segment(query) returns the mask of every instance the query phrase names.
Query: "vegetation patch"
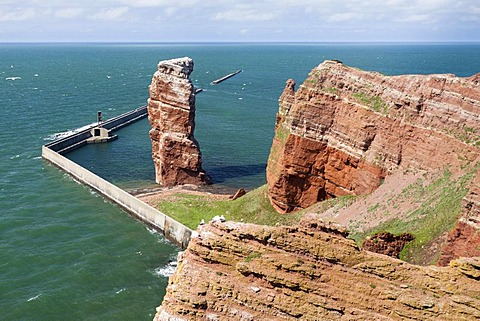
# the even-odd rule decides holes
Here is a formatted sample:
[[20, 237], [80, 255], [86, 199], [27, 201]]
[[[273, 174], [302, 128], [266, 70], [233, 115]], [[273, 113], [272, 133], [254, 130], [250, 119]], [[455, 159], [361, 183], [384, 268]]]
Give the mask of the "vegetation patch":
[[275, 138], [283, 142], [285, 142], [288, 137], [290, 133], [290, 131], [281, 124], [279, 125], [275, 132]]
[[388, 105], [383, 100], [380, 96], [374, 96], [363, 92], [353, 93], [352, 95], [356, 100], [365, 105], [371, 108], [377, 112], [382, 112], [380, 113], [387, 114], [388, 112]]
[[306, 82], [312, 84], [317, 84], [318, 82], [319, 76], [320, 78], [321, 73], [320, 71], [315, 69], [310, 73], [308, 77], [305, 81]]
[[446, 132], [450, 135], [463, 142], [476, 146], [480, 146], [480, 134], [478, 129], [466, 126], [465, 127], [454, 130], [447, 130]]
[[298, 212], [301, 214], [304, 213], [322, 213], [330, 209], [335, 213], [338, 213], [342, 209], [347, 207], [354, 203], [358, 198], [360, 196], [354, 195], [346, 195], [333, 198], [323, 201], [315, 204]]
[[[415, 238], [412, 242], [408, 243], [400, 253], [400, 259], [417, 264], [428, 264], [435, 263], [440, 253], [438, 248], [435, 253], [431, 254], [431, 247], [444, 233], [453, 229], [458, 219], [458, 216], [461, 210], [461, 201], [466, 195], [468, 191], [467, 187], [477, 169], [476, 168], [457, 180], [454, 179], [449, 171], [445, 170], [442, 176], [429, 185], [425, 186], [421, 180], [414, 183], [402, 191], [398, 198], [401, 199], [408, 199], [421, 205], [407, 214], [406, 218], [402, 219], [397, 218], [386, 221], [373, 229], [364, 233], [353, 233], [349, 236], [356, 240], [360, 246], [367, 236], [382, 232], [387, 232], [398, 235], [404, 233], [411, 233]], [[368, 210], [378, 210], [377, 205], [376, 207]]]
[[196, 229], [202, 219], [207, 222], [217, 215], [224, 215], [226, 219], [240, 222], [253, 223], [264, 225], [292, 225], [300, 220], [301, 214], [297, 213], [282, 215], [277, 213], [270, 203], [267, 194], [267, 186], [264, 185], [235, 200], [213, 200], [207, 195], [176, 194], [175, 200], [160, 201], [157, 205], [158, 209], [192, 229]]
[[164, 213], [192, 229], [196, 229], [202, 220], [207, 222], [215, 216], [223, 215], [227, 220], [271, 226], [280, 225], [285, 225], [289, 226], [297, 224], [304, 215], [308, 213], [325, 211], [333, 207], [334, 212], [351, 205], [355, 200], [357, 196], [347, 195], [327, 200], [316, 204], [312, 207], [292, 213], [286, 214], [281, 214], [277, 213], [270, 203], [267, 194], [267, 185], [262, 186], [233, 201], [226, 199], [221, 200], [215, 199], [208, 195], [193, 195], [185, 193], [181, 193], [175, 194], [173, 199], [169, 200], [163, 200], [157, 203], [157, 208]]
[[334, 87], [329, 87], [331, 88], [327, 88], [327, 92], [331, 94], [338, 95], [339, 91], [338, 89]]
[[254, 259], [259, 258], [261, 257], [261, 253], [255, 252], [252, 253], [245, 258], [245, 262], [250, 262]]

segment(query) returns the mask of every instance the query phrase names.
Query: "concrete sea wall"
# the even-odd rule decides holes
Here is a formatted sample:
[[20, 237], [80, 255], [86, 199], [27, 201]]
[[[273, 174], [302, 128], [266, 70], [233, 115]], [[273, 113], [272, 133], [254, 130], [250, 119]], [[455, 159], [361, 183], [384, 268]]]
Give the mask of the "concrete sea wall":
[[[117, 204], [135, 217], [163, 233], [166, 238], [183, 248], [186, 248], [191, 238], [192, 230], [142, 201], [120, 188], [102, 178], [63, 156], [58, 151], [62, 151], [69, 150], [69, 147], [77, 144], [80, 145], [88, 136], [85, 132], [90, 133], [90, 128], [84, 132], [79, 133], [58, 141], [42, 146], [42, 157], [55, 165], [70, 175], [75, 179], [98, 192], [108, 199]], [[136, 117], [125, 117], [118, 120], [115, 117], [108, 127], [117, 129], [140, 119]]]
[[148, 116], [147, 110], [147, 106], [143, 106], [112, 118], [100, 123], [96, 123], [82, 131], [61, 139], [57, 140], [45, 145], [52, 150], [62, 154], [66, 153], [83, 146], [87, 143], [86, 140], [92, 136], [91, 129], [95, 127], [102, 127], [106, 129], [110, 132], [114, 132], [139, 120]]

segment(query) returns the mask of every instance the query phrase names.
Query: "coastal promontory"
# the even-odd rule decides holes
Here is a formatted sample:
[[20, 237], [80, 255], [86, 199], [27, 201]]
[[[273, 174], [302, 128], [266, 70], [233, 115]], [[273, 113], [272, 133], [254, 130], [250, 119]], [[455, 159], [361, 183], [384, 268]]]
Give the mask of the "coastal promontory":
[[[322, 213], [322, 217], [361, 231], [391, 227], [400, 232], [421, 232], [427, 234], [421, 248], [431, 248], [431, 257], [422, 264], [435, 262], [445, 266], [452, 259], [462, 256], [480, 256], [480, 200], [478, 191], [480, 187], [480, 93], [479, 74], [469, 77], [459, 77], [449, 74], [387, 76], [377, 72], [370, 72], [347, 66], [338, 61], [327, 60], [312, 70], [308, 77], [295, 92], [295, 81], [289, 80], [280, 98], [275, 132], [267, 169], [269, 197], [273, 206], [282, 213], [304, 209], [324, 200], [346, 196], [362, 196], [346, 210], [338, 213]], [[414, 222], [420, 222], [433, 231], [427, 233]], [[418, 187], [417, 195], [411, 193], [414, 186]], [[455, 189], [451, 189], [457, 182], [463, 182]], [[433, 258], [442, 252], [440, 259]]]
[[[198, 226], [185, 252], [181, 253], [175, 274], [170, 277], [163, 303], [157, 310], [154, 321], [220, 320], [480, 320], [480, 76], [460, 77], [449, 74], [388, 76], [347, 66], [338, 61], [328, 60], [315, 67], [298, 89], [294, 80], [289, 79], [280, 98], [273, 141], [267, 167], [267, 187], [256, 191], [272, 211], [267, 214], [270, 222], [280, 216], [294, 219], [265, 225], [228, 221], [233, 211], [225, 210], [226, 221], [216, 219]], [[259, 211], [250, 215], [256, 219], [263, 214]]]
[[434, 171], [448, 167], [449, 171], [457, 172], [467, 163], [472, 164], [479, 160], [480, 132], [480, 87], [477, 77], [463, 78], [448, 74], [440, 75], [416, 75], [386, 76], [376, 72], [370, 72], [347, 66], [338, 61], [325, 61], [314, 69], [296, 92], [294, 80], [289, 80], [279, 102], [280, 106], [277, 116], [275, 135], [268, 163], [267, 178], [272, 204], [281, 212], [287, 212], [306, 207], [323, 200], [344, 195], [356, 195], [369, 194], [379, 186], [386, 176], [398, 170], [421, 170]]

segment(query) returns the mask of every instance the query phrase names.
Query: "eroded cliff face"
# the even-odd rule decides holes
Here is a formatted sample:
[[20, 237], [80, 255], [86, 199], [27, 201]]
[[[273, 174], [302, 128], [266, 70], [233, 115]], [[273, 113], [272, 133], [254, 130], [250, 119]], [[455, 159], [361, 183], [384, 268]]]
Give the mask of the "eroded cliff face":
[[[449, 74], [439, 75], [415, 75], [389, 76], [348, 67], [337, 61], [325, 61], [314, 69], [296, 92], [294, 80], [289, 80], [279, 102], [275, 133], [267, 168], [267, 182], [271, 203], [279, 212], [284, 213], [308, 207], [324, 199], [346, 195], [356, 195], [369, 194], [378, 187], [386, 176], [399, 172], [422, 172], [434, 173], [448, 170], [458, 177], [479, 166], [480, 157], [480, 74], [465, 78]], [[462, 256], [480, 256], [480, 175], [478, 171], [464, 200], [461, 213], [451, 213], [459, 217], [458, 224], [448, 236], [438, 264], [445, 265], [452, 259]], [[355, 213], [349, 217], [355, 221]]]
[[202, 160], [199, 145], [194, 137], [195, 121], [195, 96], [194, 87], [189, 77], [193, 70], [194, 64], [192, 59], [186, 57], [170, 60], [160, 61], [149, 88], [150, 97], [148, 101], [148, 117], [152, 128], [149, 133], [152, 143], [152, 154], [156, 175], [156, 182], [164, 186], [171, 186], [185, 184], [202, 184], [209, 181], [202, 168]]
[[275, 135], [267, 167], [267, 181], [272, 205], [280, 212], [287, 212], [306, 207], [324, 199], [348, 194], [360, 195], [369, 193], [379, 186], [385, 176], [399, 169], [438, 170], [446, 166], [454, 172], [462, 167], [479, 161], [480, 129], [480, 94], [479, 75], [468, 78], [462, 78], [451, 75], [423, 75], [385, 76], [379, 73], [363, 71], [346, 66], [337, 61], [325, 61], [313, 70], [296, 93], [294, 80], [289, 80], [279, 102]]
[[480, 318], [480, 261], [472, 259], [461, 259], [444, 268], [415, 266], [387, 256], [360, 250], [353, 241], [345, 238], [347, 231], [339, 226], [322, 224], [315, 216], [309, 216], [297, 227], [272, 227], [230, 222], [223, 223], [217, 222], [202, 226], [197, 229], [198, 235], [192, 239], [186, 251], [182, 254], [175, 274], [171, 277], [163, 303], [157, 310], [154, 321], [211, 320], [441, 320], [475, 320]]

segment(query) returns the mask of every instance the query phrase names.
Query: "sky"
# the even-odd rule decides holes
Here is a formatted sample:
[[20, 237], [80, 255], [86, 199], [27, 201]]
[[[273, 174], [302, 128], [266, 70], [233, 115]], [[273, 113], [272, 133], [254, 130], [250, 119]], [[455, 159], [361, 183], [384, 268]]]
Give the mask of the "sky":
[[68, 0], [0, 0], [0, 42], [480, 42], [480, 0], [263, 0]]

